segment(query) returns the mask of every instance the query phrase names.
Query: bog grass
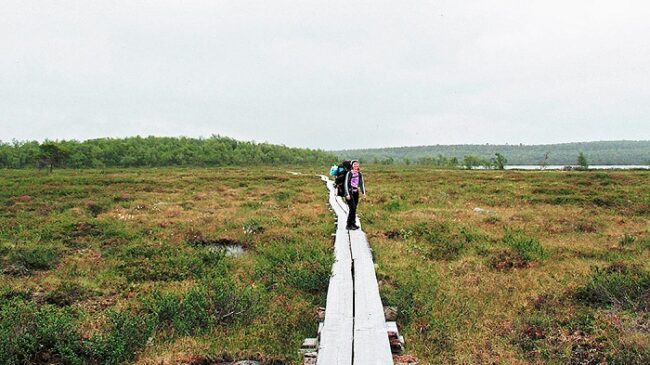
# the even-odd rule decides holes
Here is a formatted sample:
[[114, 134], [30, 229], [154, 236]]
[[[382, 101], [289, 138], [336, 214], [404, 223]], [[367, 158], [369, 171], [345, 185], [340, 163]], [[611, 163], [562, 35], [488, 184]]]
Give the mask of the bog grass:
[[[248, 358], [276, 364], [298, 364], [300, 341], [317, 333], [316, 308], [324, 306], [333, 252], [330, 235], [335, 230], [323, 183], [315, 175], [319, 168], [302, 167], [303, 175], [290, 175], [283, 167], [191, 169], [61, 170], [51, 174], [25, 170], [0, 172], [0, 363], [135, 364], [215, 363]], [[383, 304], [397, 306], [399, 331], [406, 337], [406, 352], [417, 357], [421, 364], [462, 364], [493, 363], [646, 364], [650, 358], [650, 313], [650, 189], [648, 172], [466, 171], [396, 166], [363, 166], [369, 197], [359, 205], [359, 213], [373, 250]], [[244, 255], [228, 255], [225, 246], [243, 246]]]
[[369, 198], [360, 205], [359, 211], [375, 253], [383, 304], [399, 306], [398, 324], [407, 341], [407, 352], [428, 364], [476, 364], [480, 363], [535, 364], [578, 364], [617, 363], [641, 364], [650, 362], [649, 303], [650, 250], [647, 243], [650, 238], [650, 187], [646, 182], [648, 171], [617, 172], [451, 171], [377, 166], [364, 169]]
[[[312, 176], [293, 176], [278, 168], [224, 169], [198, 169], [60, 170], [50, 174], [34, 171], [0, 171], [0, 262], [2, 266], [0, 281], [0, 364], [46, 363], [87, 364], [156, 363], [183, 363], [225, 359], [253, 359], [268, 363], [299, 363], [300, 341], [317, 333], [316, 308], [324, 305], [333, 257], [329, 233], [334, 227], [326, 205], [324, 185]], [[244, 255], [229, 256], [225, 245], [243, 246]]]

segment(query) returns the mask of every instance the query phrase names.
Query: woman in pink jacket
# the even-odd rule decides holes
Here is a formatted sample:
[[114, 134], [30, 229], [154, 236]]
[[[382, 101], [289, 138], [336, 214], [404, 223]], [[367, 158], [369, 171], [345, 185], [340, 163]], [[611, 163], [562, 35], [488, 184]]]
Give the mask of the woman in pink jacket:
[[355, 230], [360, 228], [356, 224], [356, 211], [359, 201], [359, 191], [365, 199], [366, 195], [365, 186], [362, 173], [360, 171], [360, 165], [358, 161], [354, 160], [352, 162], [352, 168], [346, 175], [344, 186], [346, 201], [349, 207], [349, 211], [346, 229], [351, 230]]

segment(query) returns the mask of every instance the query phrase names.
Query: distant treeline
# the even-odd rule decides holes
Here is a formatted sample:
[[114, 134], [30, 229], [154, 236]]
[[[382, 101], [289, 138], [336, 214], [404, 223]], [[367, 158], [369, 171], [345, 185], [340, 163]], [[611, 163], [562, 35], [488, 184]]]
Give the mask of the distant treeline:
[[650, 141], [605, 141], [600, 142], [571, 143], [544, 145], [438, 145], [427, 146], [386, 148], [334, 151], [333, 153], [342, 158], [355, 158], [365, 162], [386, 163], [406, 163], [441, 166], [463, 166], [466, 158], [476, 159], [482, 161], [490, 161], [498, 153], [506, 157], [509, 165], [576, 165], [578, 155], [582, 152], [590, 165], [650, 165]]
[[10, 143], [0, 142], [0, 168], [9, 168], [44, 167], [53, 162], [58, 166], [73, 168], [136, 167], [187, 166], [216, 166], [278, 164], [329, 164], [336, 160], [336, 156], [321, 150], [302, 149], [264, 143], [244, 142], [221, 136], [213, 136], [209, 138], [161, 137], [153, 137], [105, 138], [82, 141], [71, 140], [38, 142], [34, 141], [14, 141]]

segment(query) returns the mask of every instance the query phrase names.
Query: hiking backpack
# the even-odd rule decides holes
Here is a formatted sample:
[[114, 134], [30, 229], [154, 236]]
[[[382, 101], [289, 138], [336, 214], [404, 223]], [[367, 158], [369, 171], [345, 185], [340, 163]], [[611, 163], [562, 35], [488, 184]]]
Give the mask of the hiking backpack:
[[345, 179], [347, 172], [351, 170], [352, 166], [351, 161], [345, 160], [340, 165], [331, 167], [330, 174], [335, 177], [334, 182], [337, 191], [337, 195], [343, 197], [345, 194], [345, 189], [343, 184], [345, 183]]

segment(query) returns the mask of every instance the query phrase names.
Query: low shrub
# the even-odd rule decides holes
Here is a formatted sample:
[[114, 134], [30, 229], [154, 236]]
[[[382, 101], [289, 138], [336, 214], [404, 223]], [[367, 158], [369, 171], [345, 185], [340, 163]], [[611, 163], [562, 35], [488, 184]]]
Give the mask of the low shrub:
[[86, 203], [86, 208], [93, 217], [96, 217], [101, 213], [107, 210], [106, 207], [96, 202], [91, 201]]
[[607, 325], [602, 322], [594, 309], [586, 306], [572, 305], [570, 298], [563, 294], [552, 292], [548, 292], [530, 300], [529, 305], [519, 311], [517, 319], [513, 322], [515, 331], [511, 332], [512, 340], [524, 352], [527, 359], [530, 363], [578, 364], [601, 364], [605, 363], [607, 352], [612, 346], [602, 334]]
[[180, 311], [181, 298], [176, 295], [169, 293], [163, 293], [158, 290], [154, 290], [150, 295], [142, 299], [142, 304], [145, 312], [153, 316], [156, 321], [157, 326], [164, 329], [173, 329], [173, 324], [175, 319]]
[[152, 281], [176, 281], [199, 276], [209, 270], [213, 270], [225, 255], [220, 252], [197, 255], [194, 249], [187, 247], [176, 247], [168, 245], [158, 246], [148, 245], [141, 242], [123, 249], [118, 255], [120, 262], [115, 269], [125, 275], [128, 280], [133, 282]]
[[56, 266], [60, 257], [60, 254], [56, 246], [52, 245], [28, 245], [24, 246], [20, 246], [15, 248], [10, 254], [9, 261], [17, 265], [21, 265], [29, 270], [50, 270]]
[[83, 363], [82, 343], [79, 336], [76, 323], [71, 311], [59, 309], [48, 305], [39, 308], [35, 304], [19, 298], [15, 298], [0, 304], [0, 363], [9, 365], [18, 364], [48, 362], [61, 362], [71, 364], [79, 364]]
[[278, 239], [259, 246], [257, 250], [259, 255], [257, 256], [258, 262], [256, 266], [256, 276], [265, 282], [266, 286], [283, 285], [288, 285], [309, 293], [325, 293], [328, 285], [334, 258], [331, 252], [321, 246], [315, 241], [301, 241], [290, 239]]
[[59, 358], [63, 363], [74, 364], [80, 364], [84, 362], [81, 342], [77, 324], [70, 310], [61, 310], [51, 306], [44, 306], [40, 308], [36, 319], [37, 327], [36, 335], [39, 339], [40, 355], [47, 353]]
[[211, 310], [215, 315], [216, 320], [220, 323], [232, 323], [240, 320], [246, 322], [253, 318], [259, 309], [257, 306], [263, 292], [250, 286], [242, 288], [238, 287], [232, 282], [221, 277], [208, 280], [202, 285], [206, 285], [206, 291], [209, 296], [209, 301], [211, 306]]
[[179, 296], [169, 293], [164, 294], [159, 291], [155, 291], [149, 296], [143, 299], [144, 312], [153, 317], [157, 326], [162, 329], [171, 330], [175, 333], [183, 335], [194, 335], [202, 333], [220, 324], [251, 320], [256, 315], [260, 292], [252, 288], [238, 288], [231, 282], [223, 278], [214, 278], [198, 284], [183, 295]]
[[465, 248], [465, 243], [460, 241], [444, 240], [441, 240], [433, 242], [430, 241], [433, 245], [429, 247], [428, 251], [426, 254], [427, 257], [433, 259], [451, 260], [457, 258], [462, 252]]
[[48, 304], [40, 306], [22, 299], [15, 298], [0, 304], [0, 363], [8, 365], [34, 363], [95, 364], [119, 364], [133, 359], [143, 347], [153, 332], [154, 323], [149, 316], [141, 316], [125, 312], [108, 312], [108, 325], [101, 331], [85, 341], [81, 337], [75, 313], [69, 308], [58, 308]]
[[583, 218], [578, 218], [574, 225], [574, 230], [579, 233], [591, 233], [598, 232], [602, 227], [602, 223], [596, 221], [590, 220]]
[[501, 241], [502, 245], [507, 247], [493, 254], [489, 260], [489, 265], [496, 270], [510, 270], [516, 268], [526, 268], [531, 266], [534, 262], [544, 260], [547, 256], [546, 252], [537, 239], [529, 236], [522, 232], [507, 230], [506, 231]]
[[284, 191], [280, 191], [274, 194], [274, 197], [278, 202], [283, 203], [287, 201], [291, 198], [293, 197], [294, 193], [289, 191], [283, 190]]
[[16, 298], [21, 299], [28, 301], [32, 299], [32, 294], [30, 290], [19, 289], [13, 288], [10, 286], [0, 286], [0, 303]]
[[579, 205], [584, 202], [584, 198], [579, 196], [557, 196], [555, 197], [551, 197], [544, 200], [544, 202], [553, 205]]
[[123, 222], [115, 219], [104, 219], [94, 221], [97, 231], [101, 232], [99, 237], [104, 241], [104, 245], [109, 245], [117, 243], [126, 243], [139, 239], [138, 234], [129, 229]]
[[578, 301], [589, 305], [604, 306], [619, 306], [625, 309], [649, 311], [650, 307], [650, 273], [640, 267], [619, 262], [615, 263], [604, 269], [594, 268], [592, 274], [587, 280], [585, 284], [577, 289], [575, 293], [575, 297]]
[[525, 233], [507, 230], [503, 238], [503, 243], [528, 262], [535, 261], [540, 261], [546, 258], [546, 253], [543, 247], [536, 238], [528, 236]]
[[398, 307], [398, 317], [397, 319], [401, 325], [406, 326], [412, 321], [417, 310], [416, 306], [415, 295], [417, 289], [414, 283], [401, 282], [395, 287], [382, 288], [382, 301], [385, 305]]
[[447, 222], [441, 223], [419, 223], [409, 227], [408, 232], [412, 234], [418, 241], [418, 251], [422, 252], [427, 258], [437, 260], [453, 260], [460, 256], [470, 244], [474, 245], [489, 241], [489, 239], [481, 232]]
[[596, 320], [593, 309], [586, 307], [582, 307], [572, 316], [568, 320], [565, 324], [565, 326], [570, 333], [581, 332], [592, 333], [596, 327]]
[[331, 266], [334, 261], [324, 257], [316, 260], [306, 261], [297, 261], [287, 266], [286, 271], [287, 283], [292, 286], [303, 291], [315, 294], [321, 292], [326, 292], [331, 274]]
[[28, 363], [38, 350], [38, 339], [35, 334], [36, 320], [36, 309], [34, 305], [18, 299], [14, 299], [0, 304], [0, 339], [0, 363], [5, 364], [19, 364]]
[[384, 204], [384, 209], [388, 211], [389, 212], [396, 212], [404, 209], [405, 207], [405, 203], [404, 203], [400, 200], [394, 199]]
[[175, 255], [177, 256], [160, 257], [153, 260], [149, 260], [145, 258], [134, 260], [128, 263], [121, 264], [119, 267], [121, 272], [125, 274], [128, 280], [132, 282], [151, 281], [177, 281], [186, 279], [194, 276], [200, 272], [202, 265], [199, 258], [182, 255]]
[[172, 321], [174, 329], [179, 333], [185, 335], [190, 335], [203, 332], [206, 329], [215, 325], [217, 321], [217, 310], [221, 309], [211, 300], [211, 293], [207, 286], [203, 285], [197, 285], [185, 294], [184, 298], [179, 303], [177, 312]]
[[108, 322], [106, 327], [100, 332], [92, 336], [85, 344], [85, 351], [89, 358], [95, 363], [107, 364], [112, 365], [119, 364], [134, 359], [137, 354], [145, 345], [153, 333], [155, 327], [155, 323], [152, 317], [147, 315], [143, 316], [126, 312], [116, 312], [110, 311], [108, 314]]
[[630, 345], [624, 344], [619, 346], [608, 354], [607, 359], [607, 363], [613, 365], [645, 365], [650, 364], [650, 347], [639, 345]]
[[71, 281], [65, 281], [55, 289], [45, 295], [44, 300], [48, 303], [60, 306], [67, 306], [87, 298], [92, 295], [92, 291], [81, 285]]
[[608, 208], [610, 208], [616, 206], [616, 202], [611, 199], [604, 197], [597, 197], [592, 199], [593, 204], [599, 207]]

